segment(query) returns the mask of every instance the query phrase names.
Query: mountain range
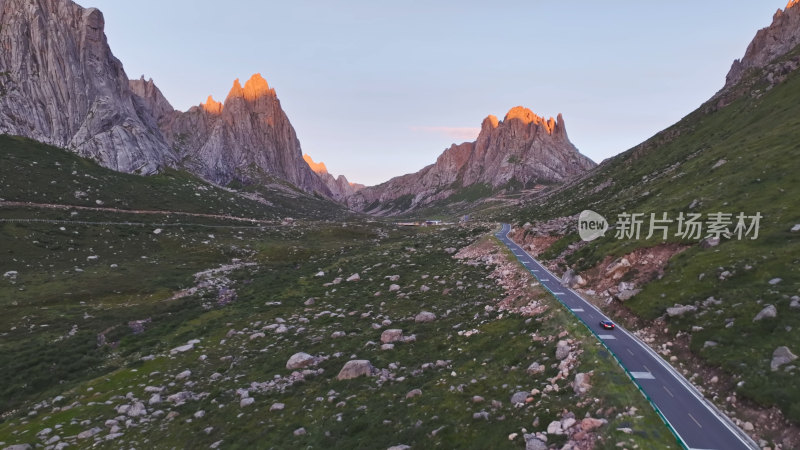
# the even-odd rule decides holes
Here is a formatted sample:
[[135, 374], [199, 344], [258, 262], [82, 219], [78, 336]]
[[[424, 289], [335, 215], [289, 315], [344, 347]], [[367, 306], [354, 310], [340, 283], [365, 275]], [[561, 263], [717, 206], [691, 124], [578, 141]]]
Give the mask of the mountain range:
[[[589, 159], [579, 154], [568, 140], [562, 118], [544, 120], [523, 107], [513, 108], [502, 122], [489, 115], [476, 142], [454, 145], [445, 151], [432, 166], [369, 189], [316, 169], [310, 159], [305, 160], [296, 134], [276, 94], [260, 74], [255, 74], [242, 85], [237, 78], [223, 102], [209, 98], [186, 111], [175, 110], [151, 78], [129, 80], [120, 61], [113, 56], [104, 33], [104, 15], [96, 8], [85, 9], [69, 0], [8, 0], [0, 3], [0, 42], [5, 50], [0, 55], [0, 133], [23, 136], [67, 149], [117, 171], [149, 175], [169, 167], [186, 170], [218, 185], [229, 185], [233, 180], [244, 184], [261, 183], [264, 175], [285, 181], [305, 191], [320, 194], [358, 210], [393, 214], [451, 196], [464, 187], [486, 184], [492, 188], [486, 193], [509, 184], [558, 183], [595, 166]], [[408, 195], [415, 197], [405, 208], [379, 206]]]

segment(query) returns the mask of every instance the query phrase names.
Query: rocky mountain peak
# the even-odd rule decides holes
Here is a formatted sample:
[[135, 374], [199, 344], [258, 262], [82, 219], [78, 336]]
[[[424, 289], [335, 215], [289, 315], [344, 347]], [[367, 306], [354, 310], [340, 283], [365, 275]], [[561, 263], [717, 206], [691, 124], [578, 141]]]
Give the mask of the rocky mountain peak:
[[492, 129], [497, 128], [499, 121], [496, 116], [490, 114], [482, 121], [481, 132], [488, 131]]
[[773, 21], [771, 25], [758, 31], [748, 47], [743, 57], [734, 61], [726, 78], [726, 82], [723, 91], [739, 83], [751, 69], [763, 68], [778, 58], [793, 50], [800, 42], [800, 7], [796, 6], [800, 4], [800, 0], [790, 0], [785, 9], [777, 11], [773, 17]]
[[237, 77], [234, 81], [232, 86], [226, 98], [225, 103], [227, 103], [230, 99], [235, 98], [244, 98], [244, 91], [239, 79]]
[[264, 96], [270, 96], [275, 97], [276, 95], [275, 91], [270, 88], [266, 80], [262, 77], [260, 73], [254, 73], [251, 77], [245, 84], [243, 90], [245, 99], [249, 101], [254, 101]]
[[509, 110], [504, 119], [504, 122], [515, 120], [521, 121], [524, 125], [528, 125], [532, 123], [535, 125], [543, 127], [548, 134], [552, 134], [555, 127], [555, 120], [551, 117], [547, 120], [537, 115], [529, 109], [522, 106], [515, 106]]
[[327, 174], [328, 171], [324, 162], [315, 162], [309, 154], [303, 154], [303, 158], [309, 166], [311, 170], [318, 174]]
[[209, 95], [205, 103], [201, 103], [200, 105], [202, 109], [210, 114], [217, 115], [221, 114], [223, 107], [223, 103], [215, 101], [212, 95]]
[[[155, 172], [174, 161], [174, 156], [161, 135], [154, 131], [156, 110], [149, 114], [147, 104], [133, 92], [121, 63], [111, 53], [105, 35], [103, 14], [95, 8], [85, 9], [71, 1], [57, 0], [2, 0], [0, 4], [0, 93], [0, 133], [19, 135], [71, 150], [114, 170], [146, 174]], [[158, 100], [157, 111], [169, 110], [169, 105]], [[139, 79], [143, 92], [147, 90], [147, 83]]]
[[506, 186], [532, 187], [540, 183], [561, 183], [594, 167], [595, 163], [580, 153], [568, 139], [563, 117], [544, 119], [527, 108], [518, 106], [509, 110], [501, 123], [494, 115], [487, 116], [482, 123], [480, 132], [476, 140], [449, 147], [437, 158], [436, 162], [415, 173], [396, 177], [380, 185], [366, 188], [348, 198], [348, 205], [357, 210], [382, 215], [402, 213], [393, 206], [396, 199], [406, 196], [412, 196], [411, 208], [421, 207], [447, 198], [458, 193], [460, 189], [475, 185], [482, 185], [493, 190], [502, 190]]
[[331, 192], [334, 199], [342, 202], [349, 196], [354, 194], [365, 186], [361, 184], [349, 182], [344, 175], [339, 175], [338, 178], [329, 173], [326, 166], [323, 162], [315, 162], [309, 154], [303, 154], [303, 158], [313, 172], [318, 176]]

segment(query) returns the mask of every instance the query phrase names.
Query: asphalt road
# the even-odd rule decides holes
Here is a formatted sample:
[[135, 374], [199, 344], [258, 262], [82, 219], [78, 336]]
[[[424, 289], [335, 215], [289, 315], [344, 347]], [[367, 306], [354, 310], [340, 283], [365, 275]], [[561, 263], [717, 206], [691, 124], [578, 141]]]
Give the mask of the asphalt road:
[[619, 325], [612, 331], [602, 329], [598, 322], [608, 319], [602, 312], [569, 288], [562, 285], [559, 278], [553, 275], [507, 236], [511, 226], [505, 223], [496, 236], [509, 247], [519, 260], [535, 277], [597, 336], [614, 355], [660, 412], [662, 416], [689, 449], [715, 449], [722, 450], [757, 449], [756, 444], [708, 401], [679, 373], [648, 346]]

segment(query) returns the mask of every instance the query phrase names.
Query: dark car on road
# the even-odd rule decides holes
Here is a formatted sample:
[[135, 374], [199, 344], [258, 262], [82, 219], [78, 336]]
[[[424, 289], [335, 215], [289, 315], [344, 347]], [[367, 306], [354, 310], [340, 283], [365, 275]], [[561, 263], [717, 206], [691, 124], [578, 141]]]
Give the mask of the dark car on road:
[[604, 321], [600, 321], [600, 325], [603, 329], [608, 330], [614, 330], [615, 328], [615, 324], [612, 322], [608, 320], [602, 320]]

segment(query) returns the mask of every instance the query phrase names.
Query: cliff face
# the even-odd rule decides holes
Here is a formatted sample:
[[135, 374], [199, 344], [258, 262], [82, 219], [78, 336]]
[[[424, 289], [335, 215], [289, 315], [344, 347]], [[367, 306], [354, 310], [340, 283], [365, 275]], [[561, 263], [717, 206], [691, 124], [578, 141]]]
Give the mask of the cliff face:
[[415, 173], [394, 178], [380, 185], [366, 188], [349, 197], [348, 206], [360, 211], [388, 214], [402, 212], [397, 210], [388, 210], [383, 206], [401, 197], [412, 196], [411, 208], [426, 205], [453, 195], [461, 189], [478, 184], [498, 188], [513, 182], [523, 185], [538, 183], [561, 183], [594, 167], [595, 163], [580, 153], [568, 139], [563, 118], [559, 114], [556, 119], [545, 120], [526, 108], [516, 107], [509, 111], [502, 122], [490, 115], [483, 121], [477, 141], [453, 145], [439, 156], [436, 162]]
[[363, 184], [353, 183], [349, 182], [347, 178], [343, 175], [336, 177], [329, 173], [326, 166], [323, 162], [315, 162], [308, 154], [304, 154], [303, 158], [311, 169], [322, 181], [331, 192], [332, 198], [340, 202], [345, 202], [346, 198], [365, 187]]
[[255, 74], [242, 86], [237, 78], [223, 104], [209, 96], [207, 101], [184, 112], [175, 111], [165, 105], [166, 100], [152, 83], [141, 80], [130, 81], [143, 101], [158, 120], [160, 131], [180, 160], [181, 165], [194, 173], [219, 184], [226, 184], [235, 179], [246, 182], [250, 181], [253, 168], [287, 181], [305, 190], [331, 196], [330, 190], [313, 172], [303, 160], [301, 148], [294, 129], [282, 108], [275, 92], [260, 74]]
[[175, 111], [151, 79], [129, 80], [119, 60], [114, 57], [105, 38], [103, 13], [93, 8], [85, 9], [68, 0], [0, 0], [0, 133], [21, 135], [74, 151], [116, 171], [151, 174], [166, 166], [184, 168], [213, 182], [225, 184], [236, 178], [246, 182], [260, 170], [309, 191], [331, 196], [330, 190], [305, 164], [297, 137], [275, 93], [257, 73], [242, 87], [237, 79], [223, 105], [212, 99], [186, 112]]
[[726, 77], [725, 89], [734, 86], [744, 78], [750, 68], [763, 68], [777, 58], [784, 55], [794, 49], [800, 42], [800, 0], [790, 0], [784, 10], [778, 10], [773, 17], [773, 21], [771, 25], [758, 31], [748, 47], [742, 59], [734, 61], [730, 70]]
[[22, 135], [47, 143], [72, 150], [81, 155], [97, 160], [100, 164], [119, 171], [149, 174], [175, 161], [174, 155], [159, 132], [152, 117], [132, 92], [121, 63], [111, 54], [104, 32], [104, 18], [100, 11], [93, 8], [85, 9], [69, 1], [57, 0], [0, 0], [0, 124], [0, 133]]

